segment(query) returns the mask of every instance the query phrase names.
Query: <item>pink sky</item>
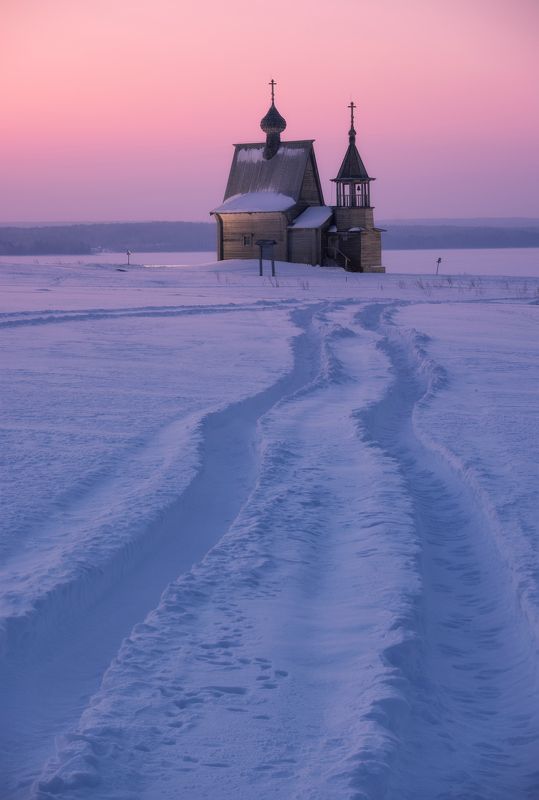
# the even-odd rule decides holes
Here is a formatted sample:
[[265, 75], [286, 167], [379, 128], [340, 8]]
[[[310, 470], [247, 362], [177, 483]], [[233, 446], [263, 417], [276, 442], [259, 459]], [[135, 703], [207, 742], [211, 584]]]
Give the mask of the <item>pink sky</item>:
[[277, 79], [276, 104], [289, 123], [283, 139], [313, 138], [327, 202], [332, 201], [330, 178], [335, 176], [347, 145], [348, 105], [352, 97], [358, 105], [358, 147], [371, 174], [377, 177], [373, 192], [378, 217], [539, 216], [539, 47], [539, 1], [531, 0], [251, 0], [2, 0], [0, 39], [0, 221], [209, 219], [208, 211], [222, 200], [234, 142], [263, 140], [259, 122], [269, 106], [269, 79]]

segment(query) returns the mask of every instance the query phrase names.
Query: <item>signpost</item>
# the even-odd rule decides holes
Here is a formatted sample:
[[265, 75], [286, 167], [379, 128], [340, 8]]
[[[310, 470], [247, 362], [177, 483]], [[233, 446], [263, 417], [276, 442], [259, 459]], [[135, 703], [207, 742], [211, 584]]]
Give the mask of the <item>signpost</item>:
[[263, 277], [263, 260], [266, 259], [271, 261], [271, 273], [272, 277], [275, 277], [275, 270], [274, 247], [276, 240], [260, 239], [255, 242], [257, 246], [259, 246], [260, 251], [259, 258], [259, 275]]

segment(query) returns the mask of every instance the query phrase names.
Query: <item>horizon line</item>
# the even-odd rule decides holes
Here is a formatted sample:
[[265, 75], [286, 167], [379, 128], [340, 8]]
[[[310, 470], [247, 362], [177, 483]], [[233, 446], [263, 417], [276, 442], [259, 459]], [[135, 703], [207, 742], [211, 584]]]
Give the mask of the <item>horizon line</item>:
[[[46, 227], [105, 224], [146, 224], [167, 223], [214, 224], [211, 220], [188, 220], [175, 218], [171, 219], [146, 219], [119, 219], [105, 220], [101, 219], [69, 220], [26, 220], [0, 221], [0, 227]], [[453, 217], [399, 217], [393, 216], [380, 218], [380, 222], [390, 222], [394, 223], [403, 222], [441, 222], [506, 221], [539, 222], [539, 216], [529, 216], [515, 215], [513, 216], [475, 216]]]

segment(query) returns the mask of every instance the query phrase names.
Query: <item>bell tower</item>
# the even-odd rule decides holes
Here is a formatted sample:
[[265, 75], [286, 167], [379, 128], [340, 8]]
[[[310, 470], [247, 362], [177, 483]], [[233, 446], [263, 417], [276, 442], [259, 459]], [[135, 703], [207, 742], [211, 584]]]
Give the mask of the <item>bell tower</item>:
[[336, 205], [333, 210], [335, 223], [337, 229], [333, 247], [346, 261], [346, 268], [356, 271], [385, 271], [381, 265], [381, 229], [375, 228], [370, 185], [374, 178], [370, 177], [361, 158], [356, 145], [355, 114], [356, 106], [353, 101], [349, 104], [350, 114], [349, 144], [336, 178], [332, 179], [336, 186]]

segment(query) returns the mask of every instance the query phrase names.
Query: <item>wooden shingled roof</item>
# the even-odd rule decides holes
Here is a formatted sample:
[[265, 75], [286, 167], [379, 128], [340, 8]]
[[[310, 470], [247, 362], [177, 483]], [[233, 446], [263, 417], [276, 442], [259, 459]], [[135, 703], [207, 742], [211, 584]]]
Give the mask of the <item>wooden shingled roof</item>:
[[307, 164], [313, 150], [313, 140], [282, 142], [276, 154], [270, 159], [264, 159], [265, 143], [236, 144], [231, 168], [222, 206], [218, 210], [226, 210], [226, 201], [239, 196], [256, 195], [267, 192], [277, 196], [290, 197], [295, 203], [299, 199]]
[[374, 180], [368, 174], [360, 156], [354, 141], [351, 140], [337, 176], [333, 181], [367, 181]]

